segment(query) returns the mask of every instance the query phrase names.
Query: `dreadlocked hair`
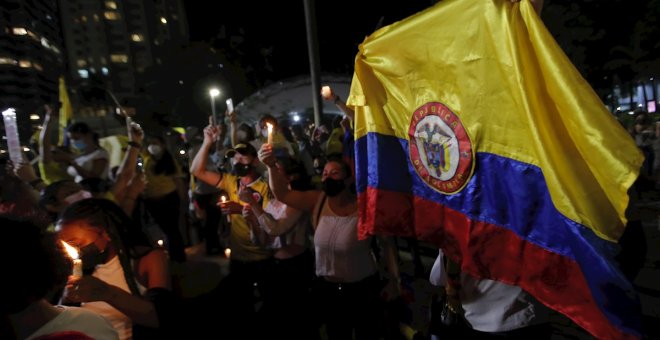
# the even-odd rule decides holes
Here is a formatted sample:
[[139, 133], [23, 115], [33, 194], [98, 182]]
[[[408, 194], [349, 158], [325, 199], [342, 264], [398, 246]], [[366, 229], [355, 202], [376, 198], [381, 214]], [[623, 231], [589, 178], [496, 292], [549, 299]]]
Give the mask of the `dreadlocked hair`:
[[153, 249], [139, 226], [123, 212], [123, 210], [112, 201], [105, 199], [90, 198], [78, 201], [70, 205], [61, 213], [58, 224], [64, 224], [84, 220], [90, 225], [105, 230], [110, 237], [111, 242], [117, 252], [124, 274], [125, 279], [130, 289], [132, 294], [140, 296], [130, 259], [136, 259], [145, 255]]

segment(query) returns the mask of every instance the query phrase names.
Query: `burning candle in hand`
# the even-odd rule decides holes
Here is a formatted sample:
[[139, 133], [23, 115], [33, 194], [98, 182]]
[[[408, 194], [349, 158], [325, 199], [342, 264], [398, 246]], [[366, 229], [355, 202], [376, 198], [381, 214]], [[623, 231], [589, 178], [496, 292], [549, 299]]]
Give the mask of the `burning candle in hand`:
[[272, 135], [273, 131], [273, 125], [270, 123], [265, 123], [267, 124], [268, 136], [268, 141], [267, 139], [268, 144], [272, 145], [273, 139]]
[[81, 278], [83, 274], [83, 264], [81, 259], [79, 259], [79, 253], [77, 249], [71, 246], [65, 242], [61, 241], [65, 248], [69, 256], [72, 258], [73, 262], [73, 266], [72, 275], [77, 278]]
[[[223, 204], [227, 202], [227, 199], [225, 195], [222, 195], [221, 198], [221, 203], [223, 203]], [[231, 218], [229, 214], [227, 214], [226, 217], [227, 222], [231, 223]]]
[[224, 251], [224, 253], [226, 257], [226, 258], [230, 258], [231, 253], [231, 249], [230, 248], [226, 248]]

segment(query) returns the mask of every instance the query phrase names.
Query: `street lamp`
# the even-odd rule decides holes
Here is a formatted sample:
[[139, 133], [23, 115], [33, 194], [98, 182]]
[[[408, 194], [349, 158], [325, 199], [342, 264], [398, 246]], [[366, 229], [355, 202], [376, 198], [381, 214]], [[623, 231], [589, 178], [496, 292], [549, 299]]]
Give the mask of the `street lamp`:
[[209, 90], [209, 93], [211, 97], [211, 106], [212, 110], [213, 124], [216, 125], [217, 125], [217, 119], [215, 109], [215, 97], [219, 95], [220, 93], [220, 91], [216, 88], [214, 88]]

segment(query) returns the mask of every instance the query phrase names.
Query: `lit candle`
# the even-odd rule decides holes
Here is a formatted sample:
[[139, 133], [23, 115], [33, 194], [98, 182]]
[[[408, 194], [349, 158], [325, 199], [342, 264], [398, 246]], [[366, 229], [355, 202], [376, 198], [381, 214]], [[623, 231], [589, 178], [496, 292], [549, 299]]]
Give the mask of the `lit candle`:
[[83, 264], [81, 259], [79, 259], [79, 253], [77, 249], [71, 246], [65, 242], [61, 241], [65, 248], [69, 256], [72, 258], [73, 262], [73, 266], [72, 275], [77, 278], [81, 278], [83, 275]]
[[322, 97], [327, 100], [330, 96], [331, 94], [331, 90], [329, 86], [323, 86], [322, 89]]
[[224, 251], [224, 253], [226, 257], [226, 258], [230, 258], [231, 253], [231, 249], [230, 248], [226, 248]]
[[272, 145], [272, 139], [273, 125], [271, 123], [267, 123], [268, 135], [268, 139], [267, 143]]
[[[225, 195], [222, 195], [221, 198], [221, 203], [223, 203], [223, 204], [227, 202], [227, 199]], [[229, 214], [227, 214], [226, 217], [227, 222], [230, 223], [231, 223], [231, 218]]]
[[164, 240], [160, 239], [157, 241], [157, 243], [159, 247], [163, 247], [164, 242], [162, 241]]

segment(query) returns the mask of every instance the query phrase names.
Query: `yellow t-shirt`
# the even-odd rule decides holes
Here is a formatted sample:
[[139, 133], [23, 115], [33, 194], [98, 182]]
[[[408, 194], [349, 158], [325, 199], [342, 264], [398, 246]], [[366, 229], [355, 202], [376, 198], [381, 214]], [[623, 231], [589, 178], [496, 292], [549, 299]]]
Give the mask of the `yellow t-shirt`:
[[157, 198], [171, 193], [176, 190], [175, 178], [183, 178], [184, 175], [178, 162], [174, 159], [175, 169], [175, 173], [170, 175], [162, 174], [155, 174], [155, 168], [156, 160], [149, 155], [143, 155], [144, 161], [144, 169], [147, 180], [148, 181], [144, 192], [145, 198]]
[[39, 159], [38, 165], [40, 172], [40, 176], [47, 185], [62, 180], [68, 179], [73, 181], [73, 178], [67, 172], [66, 166], [62, 166], [62, 164], [57, 162], [53, 162], [45, 163]]
[[343, 150], [343, 141], [342, 143], [343, 136], [343, 129], [339, 128], [332, 129], [332, 131], [327, 141], [326, 148], [326, 155], [338, 154], [342, 154]]
[[[231, 214], [231, 224], [229, 240], [232, 258], [241, 261], [249, 262], [267, 259], [272, 255], [271, 251], [255, 245], [250, 238], [250, 230], [247, 222], [241, 214]], [[217, 187], [226, 192], [228, 201], [234, 201], [244, 205], [247, 204], [238, 198], [239, 183], [239, 178], [231, 174], [223, 174], [223, 178]], [[268, 202], [268, 183], [261, 178], [248, 185], [263, 198], [262, 207], [266, 206]]]

